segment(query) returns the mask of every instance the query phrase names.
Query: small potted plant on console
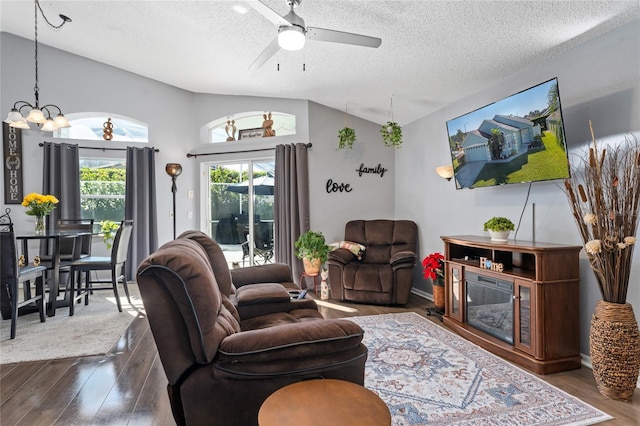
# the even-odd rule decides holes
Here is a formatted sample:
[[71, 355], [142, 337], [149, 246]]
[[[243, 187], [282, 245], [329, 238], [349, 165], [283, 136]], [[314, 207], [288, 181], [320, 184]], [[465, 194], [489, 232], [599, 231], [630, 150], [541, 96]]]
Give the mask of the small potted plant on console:
[[514, 224], [508, 218], [502, 217], [493, 217], [484, 223], [484, 230], [489, 232], [492, 241], [497, 242], [506, 242], [508, 238], [510, 231], [513, 231], [515, 228]]
[[319, 274], [321, 266], [326, 262], [330, 248], [326, 243], [325, 238], [321, 232], [307, 231], [300, 236], [295, 243], [295, 253], [298, 258], [303, 260], [306, 275], [311, 276], [316, 276]]

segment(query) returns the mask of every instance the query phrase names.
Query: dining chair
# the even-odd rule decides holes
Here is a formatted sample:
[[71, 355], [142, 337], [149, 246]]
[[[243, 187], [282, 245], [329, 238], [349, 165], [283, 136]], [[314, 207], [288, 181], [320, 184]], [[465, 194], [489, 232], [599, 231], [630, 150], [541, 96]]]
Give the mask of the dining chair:
[[[68, 262], [78, 257], [86, 257], [91, 255], [92, 235], [84, 235], [76, 238], [65, 238], [60, 240], [60, 260]], [[94, 228], [94, 219], [58, 219], [56, 222], [56, 231], [84, 231], [92, 232]], [[53, 255], [41, 252], [40, 257], [41, 261], [51, 261]], [[48, 249], [45, 251], [49, 252], [52, 250]]]
[[[59, 270], [60, 274], [59, 282], [65, 285], [60, 287], [58, 293], [63, 290], [68, 292], [69, 284], [70, 265], [73, 260], [91, 255], [92, 241], [92, 234], [88, 234], [77, 237], [69, 238], [61, 238], [59, 241], [60, 265]], [[56, 222], [56, 231], [70, 231], [93, 232], [94, 226], [94, 219], [58, 219]], [[48, 247], [44, 252], [41, 249], [40, 260], [42, 265], [47, 267], [47, 274], [51, 274], [53, 270], [53, 258], [52, 249]], [[51, 240], [47, 240], [46, 244], [49, 245]], [[62, 279], [63, 275], [67, 275], [65, 280]], [[58, 294], [53, 297], [57, 298]]]
[[[128, 301], [131, 302], [126, 279], [124, 274], [133, 226], [133, 220], [126, 220], [121, 222], [114, 238], [110, 256], [94, 256], [82, 257], [72, 261], [70, 267], [70, 274], [71, 278], [70, 289], [69, 312], [70, 316], [74, 315], [75, 304], [84, 298], [84, 304], [88, 306], [89, 300], [89, 296], [93, 291], [106, 290], [112, 290], [115, 297], [118, 310], [122, 313], [122, 308], [118, 292], [117, 285], [121, 280]], [[96, 278], [92, 280], [90, 274], [93, 271], [108, 271], [112, 272], [109, 280]], [[82, 288], [82, 273], [84, 273], [84, 288]], [[76, 289], [76, 277], [78, 285]], [[94, 284], [100, 284], [96, 287]]]
[[[0, 245], [1, 249], [0, 274], [1, 281], [0, 292], [0, 303], [2, 318], [6, 319], [11, 318], [10, 338], [15, 339], [17, 318], [21, 309], [35, 304], [39, 313], [41, 323], [46, 321], [44, 302], [44, 275], [47, 267], [30, 265], [19, 266], [17, 243], [12, 223], [2, 223], [2, 229], [0, 229]], [[24, 296], [21, 302], [19, 295], [19, 291], [21, 284]], [[32, 283], [35, 287], [35, 296], [31, 291]]]

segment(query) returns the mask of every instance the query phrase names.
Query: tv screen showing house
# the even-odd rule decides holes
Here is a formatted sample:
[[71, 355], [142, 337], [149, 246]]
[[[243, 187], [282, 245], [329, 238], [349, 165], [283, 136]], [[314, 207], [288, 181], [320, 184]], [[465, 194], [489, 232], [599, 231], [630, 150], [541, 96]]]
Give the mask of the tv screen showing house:
[[557, 78], [554, 78], [464, 115], [447, 121], [448, 138], [457, 189], [485, 187], [508, 184], [569, 178], [570, 172], [562, 118], [561, 106]]

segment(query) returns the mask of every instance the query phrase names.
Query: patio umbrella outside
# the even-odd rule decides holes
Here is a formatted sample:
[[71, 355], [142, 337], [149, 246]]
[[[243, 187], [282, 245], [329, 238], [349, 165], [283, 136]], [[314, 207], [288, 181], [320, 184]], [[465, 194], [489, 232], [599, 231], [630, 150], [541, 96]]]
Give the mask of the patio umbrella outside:
[[[254, 195], [274, 195], [274, 178], [267, 176], [263, 176], [254, 179], [253, 181]], [[231, 184], [226, 187], [226, 191], [234, 192], [242, 194], [248, 194], [249, 186], [249, 181], [245, 181], [237, 184]]]

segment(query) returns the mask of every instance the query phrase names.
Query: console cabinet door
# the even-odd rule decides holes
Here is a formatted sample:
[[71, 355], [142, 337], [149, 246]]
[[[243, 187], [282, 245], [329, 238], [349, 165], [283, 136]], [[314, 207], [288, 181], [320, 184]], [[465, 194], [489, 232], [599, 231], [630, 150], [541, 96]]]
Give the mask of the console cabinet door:
[[446, 314], [450, 317], [460, 322], [464, 322], [464, 309], [463, 288], [464, 284], [463, 273], [463, 268], [460, 264], [448, 263], [446, 268], [448, 268], [446, 277], [447, 291], [447, 299]]
[[534, 293], [535, 289], [532, 281], [520, 279], [516, 279], [514, 283], [514, 346], [520, 350], [534, 356], [540, 356], [536, 352], [536, 306]]

